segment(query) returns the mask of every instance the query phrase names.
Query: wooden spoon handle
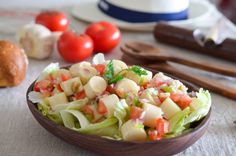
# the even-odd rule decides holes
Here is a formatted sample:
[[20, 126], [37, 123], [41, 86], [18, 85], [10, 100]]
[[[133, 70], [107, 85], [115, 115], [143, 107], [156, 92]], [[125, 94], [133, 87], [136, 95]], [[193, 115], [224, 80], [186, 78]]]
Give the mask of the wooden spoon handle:
[[193, 83], [199, 86], [209, 90], [227, 97], [232, 99], [236, 100], [236, 89], [225, 86], [214, 80], [201, 77], [197, 76], [193, 76], [186, 74], [167, 64], [159, 65], [159, 64], [157, 65], [147, 65], [148, 68], [153, 68], [163, 72], [165, 72], [175, 76], [179, 78]]
[[210, 64], [206, 62], [202, 62], [198, 61], [200, 62], [190, 60], [183, 58], [170, 56], [169, 59], [169, 61], [184, 65], [189, 66], [195, 68], [201, 69], [203, 70], [212, 72], [220, 74], [229, 76], [236, 77], [236, 70], [232, 69], [229, 69], [225, 67], [218, 65], [220, 64], [215, 65], [217, 64]]

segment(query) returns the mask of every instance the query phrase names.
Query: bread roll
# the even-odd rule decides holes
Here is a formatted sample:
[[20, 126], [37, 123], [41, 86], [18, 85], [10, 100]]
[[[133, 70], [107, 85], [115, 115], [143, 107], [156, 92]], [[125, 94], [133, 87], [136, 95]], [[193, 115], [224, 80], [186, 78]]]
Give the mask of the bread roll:
[[24, 79], [25, 77], [27, 66], [28, 63], [27, 58], [23, 50], [14, 44], [8, 41], [1, 40], [0, 43], [0, 87], [13, 86], [19, 85]]

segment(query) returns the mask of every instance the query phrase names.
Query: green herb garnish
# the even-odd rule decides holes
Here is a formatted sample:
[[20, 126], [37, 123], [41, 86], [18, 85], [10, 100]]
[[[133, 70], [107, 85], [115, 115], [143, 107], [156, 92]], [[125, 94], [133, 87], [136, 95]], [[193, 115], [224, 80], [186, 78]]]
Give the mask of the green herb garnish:
[[147, 71], [138, 66], [133, 66], [130, 68], [126, 70], [131, 71], [132, 71], [136, 74], [140, 76], [145, 75], [147, 75]]
[[112, 84], [117, 82], [123, 79], [125, 77], [121, 75], [118, 75], [114, 77], [109, 80], [109, 84]]
[[145, 70], [138, 66], [132, 66], [131, 68], [125, 69], [121, 71], [115, 75], [114, 74], [114, 66], [112, 61], [111, 61], [107, 64], [107, 68], [104, 74], [104, 79], [108, 80], [108, 83], [111, 84], [115, 83], [123, 79], [125, 77], [121, 74], [125, 71], [131, 71], [138, 75], [138, 76], [147, 75], [147, 74], [146, 70]]
[[104, 77], [107, 81], [108, 80], [112, 79], [112, 78], [114, 75], [114, 68], [112, 60], [107, 64], [106, 72], [105, 70]]

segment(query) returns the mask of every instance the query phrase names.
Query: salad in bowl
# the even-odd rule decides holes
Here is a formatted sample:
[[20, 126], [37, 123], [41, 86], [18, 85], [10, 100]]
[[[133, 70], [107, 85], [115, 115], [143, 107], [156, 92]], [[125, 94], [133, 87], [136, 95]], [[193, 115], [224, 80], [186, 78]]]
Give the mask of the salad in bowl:
[[53, 63], [44, 69], [34, 84], [33, 91], [29, 92], [28, 99], [34, 103], [42, 114], [54, 122], [79, 133], [96, 135], [107, 138], [116, 140], [133, 141], [154, 141], [178, 136], [191, 130], [191, 125], [195, 122], [200, 120], [208, 114], [211, 106], [211, 97], [209, 91], [200, 88], [198, 92], [188, 92], [188, 88], [181, 82], [159, 72], [154, 75], [151, 71], [135, 65], [129, 66], [121, 60], [105, 60], [103, 53], [94, 56], [92, 63], [88, 62], [81, 62], [74, 64], [68, 68], [60, 68], [58, 63]]

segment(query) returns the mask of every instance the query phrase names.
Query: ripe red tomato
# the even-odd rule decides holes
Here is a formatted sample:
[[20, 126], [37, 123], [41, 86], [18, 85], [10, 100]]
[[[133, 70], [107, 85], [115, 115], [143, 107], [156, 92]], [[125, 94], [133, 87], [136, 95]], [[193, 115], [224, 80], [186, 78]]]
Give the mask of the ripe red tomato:
[[66, 31], [68, 32], [64, 32], [60, 37], [57, 43], [57, 47], [60, 54], [63, 58], [65, 60], [69, 62], [78, 62], [83, 60], [87, 58], [92, 55], [93, 51], [93, 42], [91, 38], [88, 35], [82, 34], [79, 35], [74, 32], [70, 31]]
[[43, 25], [49, 29], [50, 30], [54, 32], [55, 31], [63, 31], [63, 32], [67, 30], [68, 28], [69, 22], [67, 18], [64, 13], [57, 11], [44, 11], [40, 13], [36, 16], [35, 21], [35, 23]]
[[121, 38], [121, 34], [119, 29], [114, 25], [110, 23], [105, 21], [100, 21], [102, 22], [94, 23], [88, 26], [85, 32], [88, 35], [93, 39], [94, 43], [94, 49], [96, 52], [100, 52], [107, 53], [109, 52], [119, 44]]

